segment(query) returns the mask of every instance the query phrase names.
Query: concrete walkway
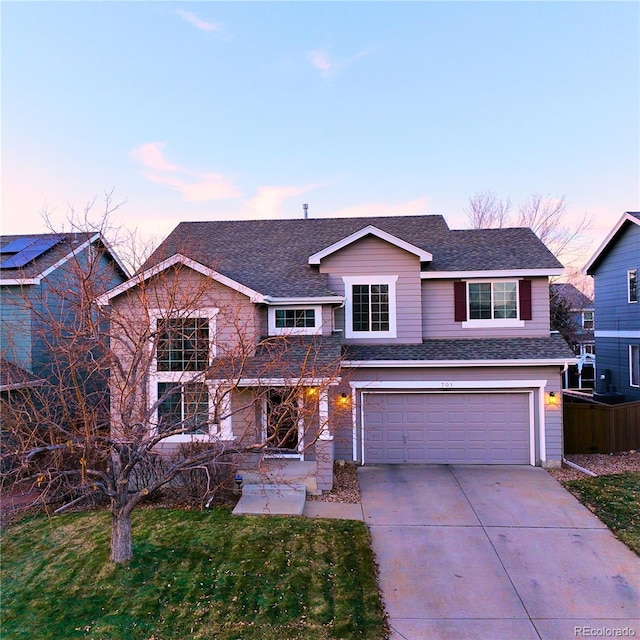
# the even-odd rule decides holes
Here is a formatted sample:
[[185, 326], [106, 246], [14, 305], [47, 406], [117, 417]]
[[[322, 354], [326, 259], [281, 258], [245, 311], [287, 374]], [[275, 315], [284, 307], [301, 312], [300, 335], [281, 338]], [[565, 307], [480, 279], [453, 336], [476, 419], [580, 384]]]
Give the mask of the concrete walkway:
[[640, 637], [640, 559], [613, 536], [604, 525], [542, 469], [522, 466], [398, 466], [364, 467], [358, 470], [365, 524], [369, 526], [380, 573], [380, 585], [390, 621], [392, 640], [450, 639], [455, 640], [566, 640], [584, 637]]

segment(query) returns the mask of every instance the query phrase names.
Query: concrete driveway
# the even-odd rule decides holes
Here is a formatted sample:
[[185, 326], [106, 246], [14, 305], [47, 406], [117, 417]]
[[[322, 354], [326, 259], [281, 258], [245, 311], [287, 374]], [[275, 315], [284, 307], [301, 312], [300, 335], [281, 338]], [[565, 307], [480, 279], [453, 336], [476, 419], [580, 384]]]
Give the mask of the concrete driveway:
[[583, 637], [640, 637], [640, 559], [613, 536], [605, 526], [541, 468], [521, 466], [434, 466], [384, 465], [358, 469], [364, 518], [370, 529], [380, 573], [380, 584], [394, 640], [512, 640], [565, 640]]

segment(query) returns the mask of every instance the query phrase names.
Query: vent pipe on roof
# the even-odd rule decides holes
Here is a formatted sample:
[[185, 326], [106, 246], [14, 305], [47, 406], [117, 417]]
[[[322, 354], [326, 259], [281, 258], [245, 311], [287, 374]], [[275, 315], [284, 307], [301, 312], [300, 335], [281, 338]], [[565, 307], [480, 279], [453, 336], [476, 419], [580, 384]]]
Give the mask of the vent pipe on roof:
[[305, 220], [308, 219], [308, 204], [303, 204], [303, 216]]

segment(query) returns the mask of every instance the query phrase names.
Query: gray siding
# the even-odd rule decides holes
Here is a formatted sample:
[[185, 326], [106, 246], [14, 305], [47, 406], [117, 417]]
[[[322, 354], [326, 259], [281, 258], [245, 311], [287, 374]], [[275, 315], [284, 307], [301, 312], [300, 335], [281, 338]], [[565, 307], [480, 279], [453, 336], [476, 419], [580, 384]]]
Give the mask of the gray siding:
[[[397, 338], [392, 342], [401, 343], [418, 343], [422, 341], [421, 309], [420, 263], [417, 257], [376, 237], [368, 236], [325, 258], [320, 265], [320, 271], [329, 274], [329, 287], [338, 295], [345, 295], [343, 276], [367, 276], [372, 275], [399, 276], [396, 284]], [[344, 314], [336, 314], [336, 328], [344, 329]], [[375, 342], [375, 339], [360, 340], [354, 339], [349, 342]], [[381, 341], [390, 342], [386, 338]]]
[[636, 339], [596, 338], [596, 354], [597, 378], [602, 375], [610, 375], [610, 386], [608, 390], [623, 393], [626, 401], [633, 401], [640, 400], [640, 388], [630, 387], [630, 375], [629, 344], [635, 344], [640, 345], [640, 337]]
[[[628, 270], [636, 268], [640, 271], [640, 227], [634, 224], [629, 224], [609, 247], [606, 255], [598, 266], [594, 276], [595, 300], [595, 318], [596, 380], [608, 370], [610, 377], [610, 390], [625, 394], [625, 401], [640, 400], [640, 389], [630, 386], [629, 357], [629, 344], [640, 344], [640, 303], [628, 303]], [[604, 331], [611, 332], [633, 332], [635, 337], [604, 337], [597, 334]]]
[[532, 321], [525, 321], [525, 326], [521, 328], [483, 328], [479, 329], [463, 328], [462, 323], [454, 321], [454, 289], [453, 280], [422, 280], [422, 309], [423, 331], [424, 338], [458, 338], [499, 337], [543, 337], [549, 335], [550, 327], [549, 302], [549, 289], [548, 278], [532, 278]]
[[[599, 265], [594, 277], [595, 295], [595, 331], [628, 330], [640, 331], [640, 303], [628, 303], [627, 271], [636, 268], [640, 271], [640, 227], [636, 225], [629, 225], [624, 231], [619, 239], [609, 248], [609, 252]], [[597, 355], [601, 356], [598, 348]]]
[[29, 371], [32, 365], [32, 354], [31, 333], [32, 315], [26, 304], [24, 299], [20, 292], [19, 287], [2, 287], [2, 303], [0, 307], [0, 351], [5, 359]]
[[[2, 287], [2, 349], [12, 361], [37, 375], [45, 377], [51, 372], [52, 352], [62, 323], [74, 330], [77, 321], [80, 282], [89, 272], [89, 259], [94, 260], [93, 252], [85, 250], [48, 275], [38, 285], [8, 286]], [[100, 294], [121, 283], [124, 279], [109, 256], [102, 254], [91, 268], [91, 293]]]

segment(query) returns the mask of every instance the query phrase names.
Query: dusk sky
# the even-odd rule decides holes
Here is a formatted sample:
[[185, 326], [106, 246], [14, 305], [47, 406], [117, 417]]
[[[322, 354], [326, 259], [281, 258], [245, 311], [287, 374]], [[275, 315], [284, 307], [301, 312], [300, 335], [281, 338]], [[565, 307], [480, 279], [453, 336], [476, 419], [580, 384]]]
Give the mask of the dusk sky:
[[640, 140], [640, 3], [630, 2], [2, 2], [2, 233], [36, 233], [45, 231], [40, 212], [49, 210], [55, 225], [65, 218], [70, 204], [78, 210], [97, 195], [96, 212], [106, 190], [124, 204], [114, 221], [158, 240], [182, 220], [196, 220], [301, 217], [304, 202], [311, 217], [433, 213], [443, 214], [452, 228], [468, 227], [464, 211], [470, 195], [489, 188], [516, 205], [533, 193], [567, 197], [571, 219], [588, 212], [594, 216], [593, 251], [625, 210], [639, 210]]

